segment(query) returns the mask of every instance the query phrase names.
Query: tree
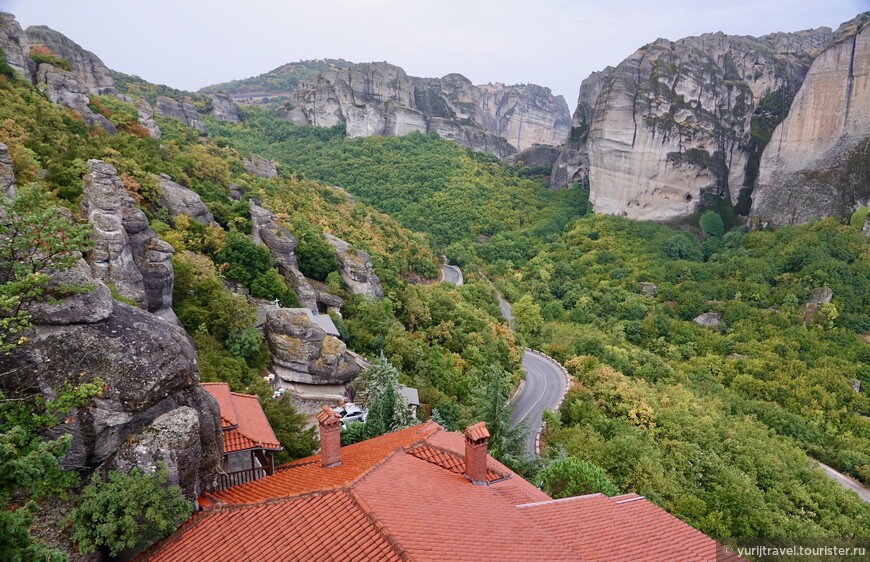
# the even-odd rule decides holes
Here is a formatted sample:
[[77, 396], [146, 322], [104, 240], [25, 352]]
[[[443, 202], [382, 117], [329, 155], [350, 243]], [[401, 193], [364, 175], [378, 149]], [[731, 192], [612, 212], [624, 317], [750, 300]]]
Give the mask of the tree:
[[281, 445], [285, 449], [275, 454], [275, 464], [280, 464], [311, 455], [316, 451], [319, 445], [315, 435], [315, 427], [307, 427], [308, 423], [307, 417], [296, 410], [289, 395], [286, 394], [277, 399], [266, 398], [261, 400], [264, 412]]
[[524, 441], [527, 431], [527, 426], [523, 423], [515, 427], [511, 427], [511, 423], [514, 407], [508, 403], [509, 387], [506, 383], [506, 373], [495, 364], [486, 373], [484, 390], [479, 399], [478, 412], [478, 418], [486, 423], [490, 435], [489, 440], [489, 453], [497, 459], [513, 469], [522, 471], [525, 467]]
[[715, 211], [710, 210], [703, 213], [700, 217], [699, 224], [706, 238], [720, 238], [724, 236], [724, 225], [721, 216]]
[[77, 505], [70, 513], [67, 520], [72, 526], [72, 536], [82, 553], [90, 553], [101, 547], [108, 549], [110, 556], [115, 557], [124, 549], [144, 547], [170, 534], [189, 516], [194, 506], [185, 499], [179, 487], [174, 485], [167, 486], [167, 469], [160, 463], [154, 473], [143, 473], [136, 467], [127, 474], [113, 470], [109, 471], [106, 481], [95, 474], [77, 498]]
[[543, 323], [540, 306], [535, 303], [530, 294], [525, 294], [512, 306], [512, 315], [515, 330], [521, 335], [533, 337], [539, 334]]
[[48, 288], [50, 275], [70, 268], [82, 258], [81, 252], [89, 249], [91, 228], [89, 224], [78, 225], [72, 222], [52, 197], [46, 194], [37, 185], [33, 184], [20, 190], [17, 196], [10, 200], [0, 196], [0, 353], [8, 353], [16, 346], [26, 341], [25, 333], [30, 327], [28, 305], [50, 298], [60, 298], [78, 292], [87, 291], [88, 287], [57, 286]]
[[357, 385], [368, 394], [368, 409], [364, 432], [357, 429], [342, 441], [350, 442], [351, 435], [355, 438], [361, 437], [367, 439], [410, 426], [414, 424], [416, 420], [405, 398], [401, 394], [398, 379], [398, 372], [382, 353], [379, 357], [357, 380]]
[[603, 469], [593, 464], [574, 457], [568, 457], [551, 461], [539, 475], [543, 483], [545, 491], [554, 498], [559, 498], [596, 493], [603, 493], [609, 496], [617, 495], [620, 491]]
[[294, 222], [293, 229], [298, 242], [295, 252], [298, 262], [300, 271], [306, 276], [323, 282], [331, 272], [338, 270], [338, 263], [335, 253], [335, 249], [325, 239], [322, 234], [318, 232], [305, 219], [299, 219]]

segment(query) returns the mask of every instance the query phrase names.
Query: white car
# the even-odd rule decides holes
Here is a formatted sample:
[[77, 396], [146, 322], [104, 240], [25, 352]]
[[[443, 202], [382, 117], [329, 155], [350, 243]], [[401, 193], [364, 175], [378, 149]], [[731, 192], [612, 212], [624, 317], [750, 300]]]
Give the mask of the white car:
[[337, 412], [340, 416], [342, 425], [346, 427], [351, 423], [360, 422], [365, 423], [367, 413], [364, 409], [359, 407], [352, 403], [347, 403], [342, 406], [332, 408], [333, 411]]

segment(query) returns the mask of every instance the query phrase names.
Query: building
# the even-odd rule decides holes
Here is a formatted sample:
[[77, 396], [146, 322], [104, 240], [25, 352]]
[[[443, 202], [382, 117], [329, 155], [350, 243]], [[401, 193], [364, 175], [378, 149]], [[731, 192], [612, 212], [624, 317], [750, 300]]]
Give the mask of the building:
[[168, 538], [141, 554], [140, 559], [158, 561], [219, 560], [320, 560], [547, 561], [716, 560], [716, 542], [636, 494], [609, 497], [599, 494], [554, 500], [487, 455], [489, 433], [481, 422], [460, 433], [445, 431], [433, 421], [345, 447], [339, 446], [340, 421], [326, 406], [318, 417], [322, 443], [321, 454], [280, 466], [273, 476], [201, 496], [200, 501], [205, 507]]
[[274, 473], [274, 452], [282, 449], [262, 409], [256, 396], [231, 392], [227, 383], [201, 383], [201, 386], [215, 398], [220, 408], [221, 425], [224, 441], [224, 452], [221, 471], [212, 487], [214, 491], [255, 480]]

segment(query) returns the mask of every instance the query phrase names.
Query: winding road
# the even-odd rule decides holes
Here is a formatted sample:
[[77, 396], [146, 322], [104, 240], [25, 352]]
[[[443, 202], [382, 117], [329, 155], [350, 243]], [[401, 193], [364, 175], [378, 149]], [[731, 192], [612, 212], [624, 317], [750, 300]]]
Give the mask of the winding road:
[[[521, 363], [526, 375], [518, 392], [513, 398], [514, 411], [510, 424], [515, 427], [524, 421], [528, 422], [525, 440], [525, 451], [529, 457], [536, 457], [538, 436], [542, 428], [542, 416], [545, 409], [555, 409], [560, 405], [566, 390], [566, 376], [558, 363], [540, 353], [526, 349]], [[462, 272], [458, 267], [444, 264], [442, 268], [444, 281], [458, 285], [462, 284]], [[512, 319], [510, 304], [499, 295], [499, 304], [502, 316], [510, 323]]]
[[854, 479], [837, 471], [831, 467], [818, 461], [815, 461], [826, 474], [830, 478], [839, 484], [845, 489], [856, 492], [861, 500], [870, 503], [870, 489], [864, 487], [861, 483]]

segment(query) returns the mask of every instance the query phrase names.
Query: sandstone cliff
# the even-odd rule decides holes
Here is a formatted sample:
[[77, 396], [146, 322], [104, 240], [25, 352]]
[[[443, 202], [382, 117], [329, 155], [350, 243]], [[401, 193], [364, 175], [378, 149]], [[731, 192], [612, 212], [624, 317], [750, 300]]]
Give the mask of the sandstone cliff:
[[47, 47], [59, 57], [70, 62], [72, 67], [72, 72], [78, 82], [87, 88], [87, 92], [103, 95], [115, 94], [114, 83], [109, 70], [101, 60], [93, 53], [84, 49], [66, 36], [46, 26], [29, 26], [25, 32], [27, 41], [30, 47], [41, 45]]
[[31, 73], [30, 65], [33, 64], [28, 57], [29, 48], [26, 37], [19, 24], [12, 14], [4, 12], [0, 12], [0, 45], [4, 50], [7, 62], [11, 67], [22, 75], [29, 78]]
[[[441, 78], [420, 78], [408, 76], [402, 68], [386, 63], [364, 63], [347, 66], [334, 66], [293, 84], [293, 88], [274, 93], [290, 98], [279, 109], [286, 118], [297, 123], [331, 127], [344, 122], [349, 137], [380, 135], [400, 136], [416, 131], [424, 133], [434, 132], [467, 147], [488, 152], [503, 157], [536, 144], [559, 145], [567, 134], [570, 123], [569, 110], [563, 98], [552, 94], [549, 89], [533, 85], [506, 86], [501, 84], [476, 86], [460, 74], [450, 74]], [[250, 92], [244, 91], [238, 95], [247, 96]]]
[[870, 202], [870, 13], [865, 13], [840, 27], [832, 45], [815, 59], [800, 90], [795, 97], [787, 118], [777, 127], [762, 157], [758, 185], [753, 195], [751, 214], [772, 225], [796, 224], [827, 215], [848, 216], [858, 206]]
[[696, 213], [700, 205], [716, 208], [722, 204], [738, 206], [745, 215], [758, 170], [758, 158], [773, 127], [787, 114], [789, 102], [799, 88], [814, 57], [831, 41], [832, 33], [828, 27], [794, 33], [777, 33], [758, 38], [730, 36], [718, 32], [672, 42], [662, 38], [640, 49], [614, 69], [595, 74], [584, 82], [570, 135], [552, 176], [552, 187], [562, 187], [585, 176], [588, 168], [590, 199], [596, 212], [660, 221], [679, 220]]

